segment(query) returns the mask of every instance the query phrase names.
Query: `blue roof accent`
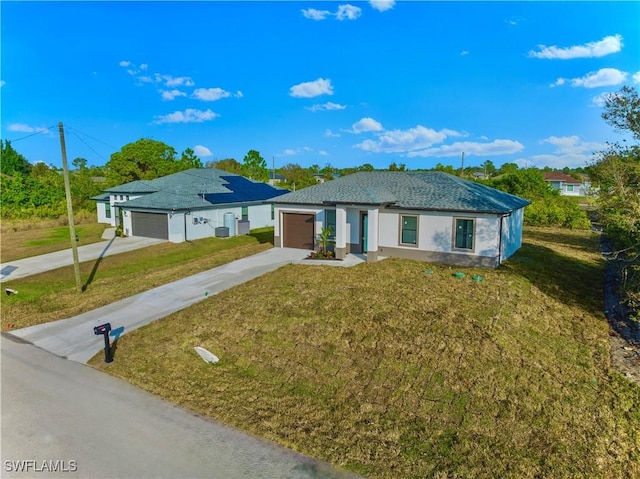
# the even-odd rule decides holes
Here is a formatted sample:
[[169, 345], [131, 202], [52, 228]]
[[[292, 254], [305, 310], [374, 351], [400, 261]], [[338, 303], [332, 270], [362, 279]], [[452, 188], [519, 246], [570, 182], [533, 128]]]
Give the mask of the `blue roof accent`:
[[265, 183], [254, 182], [242, 176], [221, 176], [227, 183], [225, 186], [231, 191], [226, 193], [206, 193], [203, 195], [205, 200], [215, 204], [260, 201], [270, 199], [284, 194], [290, 192], [287, 190], [274, 190], [274, 187]]

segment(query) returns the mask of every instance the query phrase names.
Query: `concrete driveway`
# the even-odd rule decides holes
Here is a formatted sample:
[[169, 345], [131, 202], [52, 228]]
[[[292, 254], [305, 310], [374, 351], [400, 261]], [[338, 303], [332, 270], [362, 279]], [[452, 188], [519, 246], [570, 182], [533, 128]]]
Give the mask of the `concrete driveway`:
[[121, 335], [194, 304], [220, 292], [274, 270], [283, 265], [299, 261], [308, 255], [308, 251], [286, 248], [273, 248], [261, 253], [167, 284], [70, 318], [11, 331], [11, 335], [18, 337], [56, 355], [75, 361], [85, 363], [104, 348], [103, 337], [94, 335], [93, 328], [108, 321], [112, 327], [111, 335], [115, 340]]
[[[66, 266], [73, 265], [73, 254], [71, 248], [55, 252], [0, 264], [0, 281], [5, 282], [44, 272]], [[78, 247], [79, 262], [84, 262], [112, 255], [130, 251], [165, 242], [166, 240], [138, 237], [113, 237], [109, 240]]]

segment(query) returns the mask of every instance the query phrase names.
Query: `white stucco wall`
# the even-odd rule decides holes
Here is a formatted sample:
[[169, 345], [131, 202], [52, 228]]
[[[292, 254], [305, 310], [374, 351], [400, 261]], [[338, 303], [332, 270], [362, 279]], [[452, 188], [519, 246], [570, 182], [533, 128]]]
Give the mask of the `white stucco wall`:
[[[382, 210], [379, 215], [380, 247], [390, 247], [410, 250], [416, 249], [435, 252], [483, 256], [497, 256], [499, 232], [499, 222], [495, 215], [476, 215], [440, 213], [435, 212], [395, 211]], [[455, 250], [453, 231], [454, 225], [454, 218], [475, 219], [474, 246], [473, 250]], [[418, 216], [417, 246], [404, 245], [400, 243], [400, 218], [403, 215]]]
[[112, 218], [107, 218], [106, 213], [106, 208], [107, 204], [104, 202], [98, 202], [96, 203], [97, 213], [97, 222], [101, 224], [112, 224]]
[[522, 244], [523, 224], [524, 207], [515, 211], [510, 216], [503, 218], [502, 247], [501, 260], [503, 261], [508, 258], [520, 248]]
[[[360, 244], [361, 212], [367, 212], [369, 216], [369, 251], [375, 251], [381, 248], [395, 248], [453, 254], [468, 255], [493, 258], [497, 258], [501, 249], [501, 260], [507, 259], [522, 245], [523, 209], [518, 210], [502, 219], [502, 215], [490, 214], [454, 214], [442, 212], [404, 211], [380, 209], [378, 213], [376, 226], [375, 213], [370, 208], [339, 205], [336, 209], [337, 233], [335, 246], [342, 247], [342, 238], [346, 238], [346, 243]], [[474, 219], [474, 237], [473, 250], [454, 249], [454, 218]], [[325, 208], [299, 206], [295, 205], [277, 205], [276, 210], [276, 217], [282, 219], [282, 213], [311, 213], [315, 215], [315, 231], [319, 232], [324, 225]], [[400, 244], [401, 233], [400, 220], [402, 215], [418, 216], [417, 246]], [[340, 226], [341, 210], [346, 211], [347, 228], [343, 233]], [[275, 225], [275, 237], [281, 237], [281, 224], [278, 220]], [[372, 240], [372, 231], [377, 231], [377, 243]], [[502, 232], [502, 245], [500, 241], [500, 225], [503, 221]]]

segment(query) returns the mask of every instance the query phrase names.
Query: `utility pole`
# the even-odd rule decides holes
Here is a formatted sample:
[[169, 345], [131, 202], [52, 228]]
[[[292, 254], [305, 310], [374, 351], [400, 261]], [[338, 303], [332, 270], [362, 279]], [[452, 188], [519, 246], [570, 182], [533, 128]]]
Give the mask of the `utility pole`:
[[461, 157], [461, 168], [460, 177], [463, 177], [464, 175], [464, 152], [463, 150]]
[[80, 273], [78, 253], [73, 212], [70, 186], [69, 173], [67, 163], [66, 149], [64, 135], [63, 123], [59, 121], [59, 132], [61, 145], [63, 172], [67, 207], [70, 235], [73, 255], [74, 267], [77, 291], [81, 294], [82, 288]]

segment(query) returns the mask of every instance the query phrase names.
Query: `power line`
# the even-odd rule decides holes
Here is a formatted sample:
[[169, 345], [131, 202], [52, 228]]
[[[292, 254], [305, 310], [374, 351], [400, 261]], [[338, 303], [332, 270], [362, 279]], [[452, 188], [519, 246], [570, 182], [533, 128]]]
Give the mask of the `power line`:
[[68, 130], [73, 130], [73, 131], [81, 134], [93, 140], [103, 144], [112, 148], [115, 150], [119, 150], [120, 149], [116, 147], [105, 142], [80, 131], [76, 128], [68, 126], [64, 127]]
[[9, 140], [12, 143], [31, 137], [45, 132], [55, 127], [57, 125], [54, 125], [47, 128], [45, 128], [41, 129], [36, 132], [17, 139]]
[[75, 136], [92, 151], [102, 159], [106, 162], [110, 161], [105, 158], [99, 153], [94, 149], [78, 135], [75, 131], [71, 131], [71, 133]]

